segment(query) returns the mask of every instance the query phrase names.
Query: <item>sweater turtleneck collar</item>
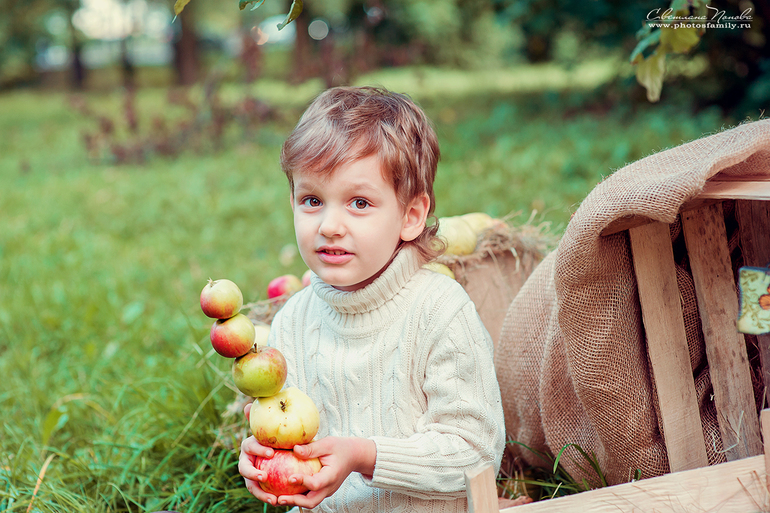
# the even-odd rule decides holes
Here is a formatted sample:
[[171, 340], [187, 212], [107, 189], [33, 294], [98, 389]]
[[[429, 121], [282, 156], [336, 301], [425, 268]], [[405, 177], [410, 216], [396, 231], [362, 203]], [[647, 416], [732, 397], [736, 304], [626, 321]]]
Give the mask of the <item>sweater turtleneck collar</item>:
[[355, 291], [341, 291], [327, 284], [315, 275], [312, 276], [312, 285], [314, 292], [334, 310], [340, 315], [360, 314], [367, 313], [380, 308], [389, 301], [395, 298], [420, 267], [420, 262], [416, 251], [407, 245], [399, 251], [384, 271], [370, 284]]

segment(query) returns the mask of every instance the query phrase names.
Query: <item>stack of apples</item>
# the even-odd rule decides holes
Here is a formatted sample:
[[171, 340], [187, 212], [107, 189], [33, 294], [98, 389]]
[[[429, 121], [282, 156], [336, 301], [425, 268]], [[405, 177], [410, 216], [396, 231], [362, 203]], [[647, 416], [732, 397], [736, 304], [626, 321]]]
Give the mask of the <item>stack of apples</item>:
[[[492, 228], [506, 225], [503, 220], [494, 218], [483, 212], [474, 212], [463, 215], [439, 218], [438, 237], [442, 239], [446, 245], [445, 254], [451, 256], [461, 256], [473, 254], [476, 249], [479, 237]], [[435, 260], [422, 266], [429, 269], [446, 275], [454, 279], [456, 274], [446, 265]]]
[[201, 292], [200, 302], [204, 315], [216, 319], [210, 331], [210, 340], [215, 351], [223, 357], [233, 358], [232, 375], [236, 387], [246, 395], [254, 398], [249, 416], [251, 432], [260, 444], [274, 449], [274, 456], [270, 458], [255, 457], [255, 467], [268, 473], [267, 479], [259, 484], [262, 489], [277, 496], [303, 493], [308, 490], [302, 484], [289, 483], [289, 476], [296, 474], [312, 475], [320, 470], [321, 464], [317, 458], [306, 460], [297, 458], [292, 450], [295, 445], [306, 444], [312, 441], [319, 429], [319, 412], [311, 399], [296, 387], [283, 388], [287, 375], [287, 365], [284, 355], [277, 349], [266, 345], [270, 328], [262, 325], [257, 326], [246, 316], [240, 313], [243, 306], [243, 295], [235, 283], [227, 279], [214, 280], [210, 279]]

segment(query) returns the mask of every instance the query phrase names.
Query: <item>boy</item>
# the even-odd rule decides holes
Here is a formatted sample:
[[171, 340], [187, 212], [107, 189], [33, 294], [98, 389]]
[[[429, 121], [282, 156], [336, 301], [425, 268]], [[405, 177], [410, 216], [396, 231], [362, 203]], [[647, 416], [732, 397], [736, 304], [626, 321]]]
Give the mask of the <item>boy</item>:
[[321, 426], [317, 440], [293, 449], [300, 458], [319, 457], [324, 467], [316, 475], [291, 477], [311, 490], [307, 494], [276, 497], [263, 491], [257, 482], [265, 477], [254, 466], [254, 457], [273, 454], [250, 437], [242, 443], [239, 468], [250, 492], [263, 502], [329, 511], [406, 511], [458, 512], [467, 510], [464, 472], [490, 462], [498, 469], [504, 446], [503, 412], [492, 359], [492, 342], [467, 294], [454, 279], [420, 268], [442, 250], [436, 236], [437, 225], [425, 226], [434, 209], [433, 185], [439, 153], [436, 135], [424, 113], [408, 97], [377, 88], [335, 88], [322, 93], [309, 107], [283, 146], [280, 163], [289, 180], [296, 236], [302, 258], [314, 274], [311, 285], [290, 298], [273, 320], [269, 343], [284, 353], [290, 370], [286, 386], [297, 386], [311, 397], [320, 410]]

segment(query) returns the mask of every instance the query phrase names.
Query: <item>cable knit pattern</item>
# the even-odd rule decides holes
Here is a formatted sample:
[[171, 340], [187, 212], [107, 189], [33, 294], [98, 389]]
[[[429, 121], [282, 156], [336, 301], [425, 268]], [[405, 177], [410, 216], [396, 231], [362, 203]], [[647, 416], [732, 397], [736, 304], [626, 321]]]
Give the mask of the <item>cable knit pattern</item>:
[[354, 436], [372, 439], [378, 448], [375, 472], [371, 479], [352, 473], [340, 489], [314, 511], [332, 512], [459, 512], [467, 510], [464, 472], [490, 462], [498, 469], [506, 440], [500, 394], [492, 359], [493, 345], [469, 297], [458, 283], [443, 275], [422, 269], [412, 249], [404, 249], [372, 284], [353, 292], [339, 291], [313, 276], [311, 286], [294, 295], [275, 316], [269, 342], [285, 354], [290, 371], [286, 386], [296, 386], [307, 393], [319, 408], [321, 423], [319, 436]]

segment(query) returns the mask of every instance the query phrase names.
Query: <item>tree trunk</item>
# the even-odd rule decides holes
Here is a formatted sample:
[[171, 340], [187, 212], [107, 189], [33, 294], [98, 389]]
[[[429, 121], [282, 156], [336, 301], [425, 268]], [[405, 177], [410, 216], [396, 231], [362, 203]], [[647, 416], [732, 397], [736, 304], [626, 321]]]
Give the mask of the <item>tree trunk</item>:
[[189, 3], [179, 16], [181, 27], [180, 35], [174, 44], [175, 55], [174, 60], [178, 84], [185, 86], [193, 85], [198, 79], [199, 71], [199, 62], [197, 38], [195, 31], [194, 18], [193, 13], [194, 7]]
[[[293, 67], [289, 81], [293, 83], [299, 83], [303, 82], [312, 76], [312, 70], [309, 69], [311, 60], [312, 42], [308, 33], [308, 26], [307, 15], [304, 10], [294, 22], [296, 33], [293, 54]], [[290, 9], [291, 1], [287, 1], [287, 5]]]
[[79, 91], [84, 90], [86, 70], [82, 60], [82, 44], [79, 39], [77, 31], [72, 22], [72, 19], [74, 11], [69, 11], [67, 16], [69, 28], [72, 57], [71, 68], [71, 85], [74, 90]]

